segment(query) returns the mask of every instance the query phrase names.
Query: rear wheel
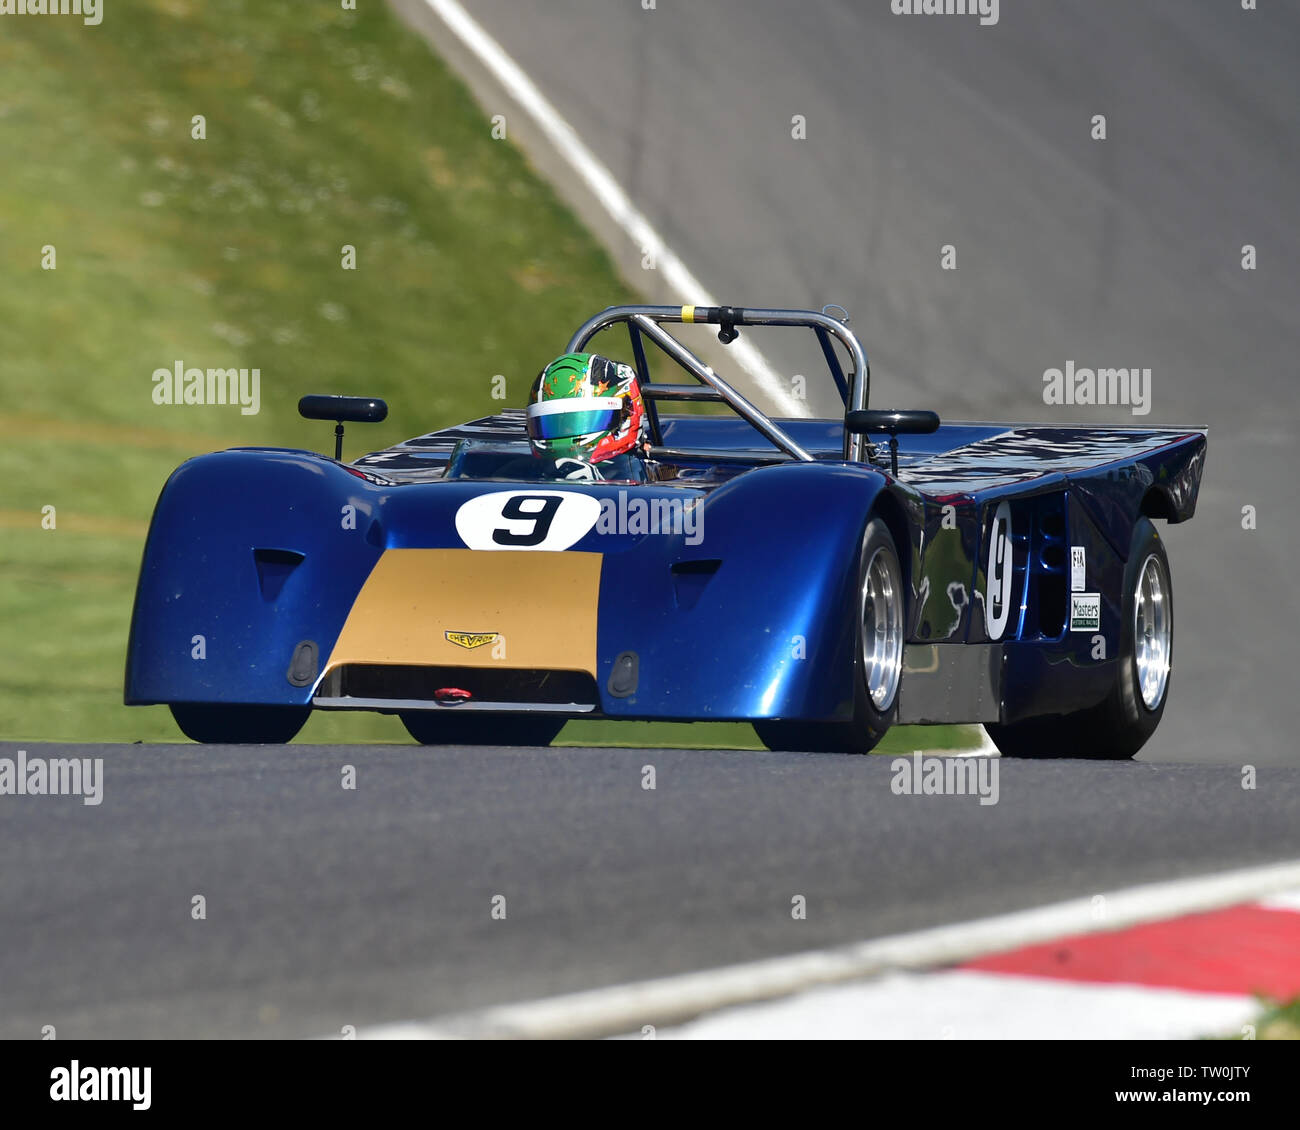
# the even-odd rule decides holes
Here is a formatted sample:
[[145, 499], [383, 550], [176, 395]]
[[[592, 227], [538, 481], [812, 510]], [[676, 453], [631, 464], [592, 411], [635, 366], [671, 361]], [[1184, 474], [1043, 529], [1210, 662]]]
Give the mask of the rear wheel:
[[283, 744], [291, 740], [304, 725], [311, 712], [309, 707], [178, 703], [169, 705], [172, 715], [181, 731], [193, 741], [205, 744]]
[[436, 710], [403, 712], [398, 716], [414, 740], [425, 745], [460, 745], [483, 746], [492, 745], [547, 746], [560, 732], [568, 719], [562, 717], [503, 714], [480, 712], [454, 713], [454, 707]]
[[1131, 759], [1151, 736], [1161, 719], [1166, 702], [1172, 662], [1173, 614], [1170, 574], [1165, 548], [1152, 522], [1142, 517], [1135, 528], [1124, 579], [1123, 625], [1116, 682], [1107, 698], [1097, 706], [1073, 713], [1030, 719], [1009, 725], [985, 725], [986, 732], [1004, 755], [1016, 757], [1103, 759]]
[[856, 640], [854, 668], [854, 719], [845, 722], [755, 721], [754, 728], [761, 741], [771, 750], [786, 750], [867, 753], [883, 738], [891, 723], [901, 677], [906, 609], [901, 567], [893, 539], [884, 521], [876, 516], [867, 525], [859, 558], [859, 577], [855, 607]]

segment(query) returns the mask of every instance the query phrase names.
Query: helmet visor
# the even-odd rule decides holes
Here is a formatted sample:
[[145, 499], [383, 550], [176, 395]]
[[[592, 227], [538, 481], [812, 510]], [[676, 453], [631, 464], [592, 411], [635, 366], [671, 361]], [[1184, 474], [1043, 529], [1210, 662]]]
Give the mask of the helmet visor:
[[527, 432], [533, 441], [567, 440], [582, 436], [612, 431], [621, 426], [624, 402], [620, 397], [570, 397], [528, 405], [526, 420]]

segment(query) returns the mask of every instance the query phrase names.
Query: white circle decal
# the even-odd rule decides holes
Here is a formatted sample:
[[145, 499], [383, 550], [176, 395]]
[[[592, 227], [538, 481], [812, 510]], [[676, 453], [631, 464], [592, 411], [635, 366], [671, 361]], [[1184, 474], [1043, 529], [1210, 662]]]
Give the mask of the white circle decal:
[[985, 614], [986, 632], [989, 640], [999, 640], [1004, 633], [1010, 613], [1013, 563], [1011, 514], [1008, 502], [1002, 501], [996, 509], [989, 540], [989, 553], [986, 574]]
[[455, 524], [458, 535], [469, 548], [477, 550], [518, 550], [563, 551], [574, 545], [592, 529], [601, 514], [599, 499], [583, 493], [536, 490], [496, 492], [478, 496], [462, 504], [456, 513]]

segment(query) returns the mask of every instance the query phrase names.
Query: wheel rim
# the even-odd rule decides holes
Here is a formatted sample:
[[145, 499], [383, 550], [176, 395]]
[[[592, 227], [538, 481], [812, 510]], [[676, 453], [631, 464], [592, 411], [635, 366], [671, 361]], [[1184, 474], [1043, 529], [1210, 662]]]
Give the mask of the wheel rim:
[[892, 704], [900, 679], [903, 639], [901, 580], [896, 560], [884, 548], [876, 548], [867, 567], [862, 588], [862, 659], [867, 688], [875, 708], [882, 712]]
[[1143, 702], [1148, 710], [1155, 710], [1164, 699], [1171, 663], [1172, 619], [1168, 578], [1161, 560], [1153, 554], [1147, 557], [1139, 573], [1135, 603], [1135, 658], [1138, 685]]

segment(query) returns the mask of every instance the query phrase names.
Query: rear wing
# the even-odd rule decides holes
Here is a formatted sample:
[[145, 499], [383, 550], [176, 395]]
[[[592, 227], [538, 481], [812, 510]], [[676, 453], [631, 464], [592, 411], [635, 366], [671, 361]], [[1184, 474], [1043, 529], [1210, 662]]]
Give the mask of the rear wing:
[[1208, 433], [1200, 427], [1165, 428], [1024, 424], [1014, 425], [950, 423], [906, 453], [899, 476], [903, 482], [932, 498], [961, 494], [975, 496], [1031, 489], [1042, 479], [1067, 480], [1079, 488], [1112, 497], [1123, 491], [1140, 488], [1152, 510], [1148, 514], [1178, 524], [1194, 515], [1206, 454]]

